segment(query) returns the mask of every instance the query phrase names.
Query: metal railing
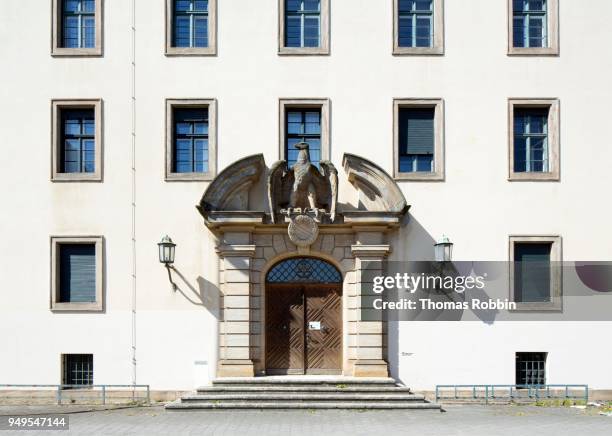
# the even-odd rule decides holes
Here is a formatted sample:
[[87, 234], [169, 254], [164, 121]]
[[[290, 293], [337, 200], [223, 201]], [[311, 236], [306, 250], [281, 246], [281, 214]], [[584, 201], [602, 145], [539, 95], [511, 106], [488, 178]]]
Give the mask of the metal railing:
[[[579, 384], [575, 385], [549, 384], [551, 385], [436, 385], [435, 396], [436, 402], [442, 400], [460, 400], [483, 401], [486, 405], [492, 400], [521, 401], [537, 401], [551, 399], [556, 399], [581, 400], [587, 403], [589, 394], [588, 385]], [[451, 391], [451, 395], [442, 395], [446, 391]]]
[[[137, 392], [144, 391], [145, 395], [144, 403], [150, 404], [150, 385], [125, 385], [115, 384], [111, 385], [107, 384], [82, 385], [64, 384], [0, 384], [0, 397], [3, 390], [5, 391], [11, 389], [16, 392], [27, 388], [41, 392], [46, 390], [49, 391], [55, 391], [55, 399], [57, 404], [61, 406], [63, 398], [73, 400], [78, 393], [101, 393], [101, 404], [106, 405], [109, 393], [116, 394], [119, 392], [124, 393], [131, 393], [131, 402], [137, 402]], [[93, 397], [90, 394], [88, 398]], [[130, 398], [123, 396], [122, 398]]]

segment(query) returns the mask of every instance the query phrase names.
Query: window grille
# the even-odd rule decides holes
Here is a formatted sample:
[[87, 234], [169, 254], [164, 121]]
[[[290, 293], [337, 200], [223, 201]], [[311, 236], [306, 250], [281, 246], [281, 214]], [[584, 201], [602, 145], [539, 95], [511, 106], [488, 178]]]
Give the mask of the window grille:
[[68, 48], [91, 48], [95, 47], [95, 0], [63, 0], [62, 5], [62, 33], [63, 47]]
[[208, 12], [209, 0], [174, 0], [174, 21], [173, 44], [176, 47], [186, 47], [190, 48], [203, 47], [208, 47], [208, 29], [209, 25], [208, 20]]
[[95, 117], [93, 109], [62, 109], [62, 132], [63, 158], [61, 161], [61, 172], [68, 173], [91, 173], [95, 172]]
[[320, 0], [285, 0], [285, 47], [320, 47], [320, 42], [321, 8]]
[[516, 352], [516, 384], [525, 386], [544, 385], [546, 384], [546, 376], [545, 372], [547, 353], [543, 352]]
[[268, 283], [340, 283], [342, 279], [340, 272], [332, 265], [322, 260], [311, 258], [293, 258], [281, 262], [275, 265], [268, 273], [266, 279]]
[[513, 46], [525, 48], [534, 47], [548, 47], [547, 24], [547, 0], [513, 0]]
[[63, 355], [64, 365], [64, 374], [62, 383], [66, 385], [93, 385], [93, 354], [67, 354]]
[[398, 0], [398, 21], [399, 25], [398, 38], [398, 45], [401, 47], [432, 47], [433, 35], [433, 0]]
[[321, 159], [321, 109], [307, 108], [309, 109], [292, 109], [287, 112], [286, 117], [286, 153], [288, 165], [291, 167], [296, 163], [299, 151], [294, 146], [301, 142], [305, 142], [309, 144], [309, 149], [310, 159], [313, 164], [318, 166]]
[[173, 154], [174, 158], [173, 167], [173, 171], [177, 173], [205, 173], [209, 171], [209, 116], [207, 108], [176, 108], [174, 111], [174, 147]]

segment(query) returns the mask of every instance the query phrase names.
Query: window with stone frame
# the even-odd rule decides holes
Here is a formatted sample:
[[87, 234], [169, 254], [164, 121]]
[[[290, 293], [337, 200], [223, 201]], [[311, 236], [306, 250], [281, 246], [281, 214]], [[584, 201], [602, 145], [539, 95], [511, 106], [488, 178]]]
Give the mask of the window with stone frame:
[[52, 0], [52, 48], [51, 52], [52, 56], [102, 56], [102, 51], [103, 4], [104, 0]]

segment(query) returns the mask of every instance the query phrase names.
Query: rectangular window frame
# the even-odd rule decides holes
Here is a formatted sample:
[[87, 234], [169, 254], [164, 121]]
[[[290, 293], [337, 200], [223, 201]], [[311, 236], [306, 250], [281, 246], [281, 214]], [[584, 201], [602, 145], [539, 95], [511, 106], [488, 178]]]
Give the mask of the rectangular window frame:
[[330, 0], [320, 0], [320, 39], [319, 47], [287, 47], [285, 44], [285, 21], [286, 17], [285, 4], [285, 0], [278, 0], [278, 55], [330, 55]]
[[444, 55], [444, 0], [433, 0], [433, 28], [432, 45], [429, 47], [403, 47], [399, 45], [399, 0], [393, 0], [393, 35], [392, 54], [397, 56], [408, 55]]
[[[562, 258], [562, 238], [558, 235], [510, 235], [508, 249], [509, 258], [509, 301], [516, 302], [516, 311], [562, 311], [562, 270], [561, 266]], [[515, 300], [515, 275], [514, 277], [515, 245], [518, 243], [551, 243], [550, 261], [554, 265], [551, 269], [551, 288], [550, 293], [552, 299], [548, 302], [520, 302]]]
[[[211, 181], [216, 175], [217, 168], [216, 164], [217, 160], [217, 103], [216, 99], [174, 99], [166, 99], [166, 121], [165, 160], [165, 179], [167, 182], [176, 181]], [[209, 121], [208, 130], [208, 172], [194, 173], [178, 173], [173, 171], [174, 155], [174, 118], [173, 116], [175, 108], [207, 108]]]
[[[445, 177], [444, 150], [444, 100], [440, 98], [397, 98], [393, 100], [393, 175], [396, 180], [417, 181], [444, 181]], [[435, 108], [434, 119], [434, 170], [431, 172], [399, 172], [399, 112], [401, 108]]]
[[547, 0], [547, 24], [547, 47], [514, 47], [514, 38], [513, 21], [514, 17], [513, 4], [513, 0], [507, 0], [508, 52], [509, 56], [559, 56], [559, 9], [558, 0]]
[[[50, 236], [51, 253], [50, 276], [50, 310], [54, 312], [99, 312], [104, 310], [104, 273], [103, 269], [104, 265], [104, 240], [103, 236]], [[95, 302], [60, 302], [60, 273], [59, 246], [62, 244], [95, 244], [96, 284], [96, 295]]]
[[[560, 101], [556, 98], [539, 98], [535, 99], [523, 98], [510, 98], [508, 101], [508, 181], [560, 181]], [[514, 172], [514, 116], [516, 108], [548, 108], [548, 172]]]
[[321, 161], [330, 160], [330, 99], [326, 98], [318, 98], [314, 99], [306, 98], [281, 98], [279, 101], [279, 160], [287, 160], [285, 144], [286, 144], [286, 115], [288, 110], [293, 109], [301, 109], [316, 108], [320, 110], [321, 114]]
[[[51, 173], [50, 177], [52, 182], [102, 182], [103, 178], [103, 130], [102, 99], [55, 99], [51, 101]], [[61, 163], [61, 159], [63, 147], [62, 140], [62, 109], [94, 109], [95, 131], [95, 171], [90, 173], [67, 173], [61, 172], [62, 167]]]
[[103, 33], [104, 19], [103, 15], [104, 5], [104, 0], [95, 0], [95, 46], [90, 48], [69, 48], [63, 47], [63, 40], [62, 36], [63, 30], [63, 0], [52, 0], [52, 14], [51, 55], [55, 57], [94, 57], [103, 55]]
[[217, 56], [217, 0], [209, 0], [208, 9], [208, 47], [177, 47], [173, 46], [174, 17], [174, 0], [166, 0], [165, 11], [165, 32], [166, 36], [165, 47], [165, 56]]

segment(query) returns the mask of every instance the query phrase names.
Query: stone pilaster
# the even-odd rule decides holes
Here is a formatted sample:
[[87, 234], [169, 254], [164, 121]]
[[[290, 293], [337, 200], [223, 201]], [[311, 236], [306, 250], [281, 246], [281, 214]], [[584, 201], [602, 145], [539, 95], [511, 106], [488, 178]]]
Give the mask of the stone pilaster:
[[224, 232], [221, 244], [216, 248], [220, 259], [220, 286], [222, 294], [221, 312], [222, 318], [219, 341], [220, 349], [220, 356], [217, 377], [254, 376], [254, 369], [250, 349], [251, 313], [250, 309], [251, 283], [251, 270], [253, 258], [256, 252], [256, 246], [251, 244], [251, 232], [237, 232]]
[[[356, 311], [355, 327], [352, 333], [349, 355], [353, 363], [353, 376], [362, 377], [389, 377], [388, 363], [385, 359], [385, 332], [383, 320], [369, 321], [361, 319], [361, 309]], [[383, 275], [385, 271], [384, 264], [385, 259], [390, 252], [390, 246], [384, 243], [384, 234], [379, 231], [364, 230], [356, 234], [356, 244], [350, 247], [355, 260], [355, 294], [358, 308], [365, 307], [361, 300], [368, 294], [362, 290], [366, 286], [371, 286], [367, 281], [375, 275]]]

